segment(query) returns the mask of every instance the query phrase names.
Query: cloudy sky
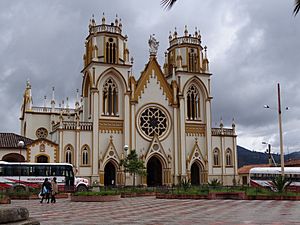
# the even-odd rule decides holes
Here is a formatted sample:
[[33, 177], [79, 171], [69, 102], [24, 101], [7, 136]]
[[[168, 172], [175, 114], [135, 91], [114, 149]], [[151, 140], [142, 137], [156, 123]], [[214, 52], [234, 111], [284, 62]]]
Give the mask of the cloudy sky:
[[[116, 13], [122, 19], [123, 33], [128, 34], [130, 53], [134, 58], [134, 73], [138, 76], [148, 59], [148, 39], [150, 34], [155, 34], [160, 43], [158, 58], [162, 66], [164, 52], [168, 46], [168, 35], [176, 26], [178, 33], [183, 34], [185, 24], [191, 33], [196, 27], [201, 31], [202, 43], [208, 46], [208, 54], [210, 62], [210, 69], [213, 74], [212, 81], [213, 100], [212, 104], [213, 116], [213, 126], [219, 125], [221, 116], [225, 126], [231, 126], [232, 118], [235, 119], [238, 136], [238, 144], [247, 148], [261, 151], [266, 147], [261, 144], [262, 140], [271, 143], [275, 152], [279, 151], [277, 107], [277, 82], [281, 84], [282, 107], [289, 106], [289, 111], [283, 111], [283, 124], [285, 152], [300, 151], [300, 13], [297, 18], [292, 15], [294, 0], [188, 0], [179, 0], [170, 11], [163, 10], [160, 5], [160, 0], [89, 0], [35, 0], [0, 0], [0, 7], [0, 132], [19, 132], [20, 126], [19, 120], [21, 101], [27, 78], [31, 81], [34, 105], [43, 105], [44, 94], [50, 100], [52, 85], [56, 88], [57, 102], [68, 97], [75, 98], [77, 88], [81, 88], [81, 79], [82, 59], [85, 38], [88, 33], [88, 23], [93, 13], [97, 22], [101, 20], [104, 11], [107, 21], [114, 21]], [[270, 105], [273, 109], [263, 109], [264, 104]]]

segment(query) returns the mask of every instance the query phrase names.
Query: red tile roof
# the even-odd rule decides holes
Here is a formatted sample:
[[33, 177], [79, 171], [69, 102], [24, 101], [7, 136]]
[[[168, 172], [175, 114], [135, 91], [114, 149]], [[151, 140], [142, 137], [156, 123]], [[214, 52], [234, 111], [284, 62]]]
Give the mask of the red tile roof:
[[285, 166], [300, 166], [300, 160], [298, 159], [294, 159], [286, 161], [285, 162]]
[[25, 146], [24, 147], [29, 144], [33, 142], [33, 140], [17, 134], [13, 133], [0, 133], [0, 148], [18, 148], [18, 145], [19, 141], [23, 141], [25, 144]]
[[238, 169], [238, 174], [249, 174], [250, 169], [254, 168], [255, 167], [270, 167], [270, 165], [268, 164], [254, 164], [252, 165], [246, 165]]

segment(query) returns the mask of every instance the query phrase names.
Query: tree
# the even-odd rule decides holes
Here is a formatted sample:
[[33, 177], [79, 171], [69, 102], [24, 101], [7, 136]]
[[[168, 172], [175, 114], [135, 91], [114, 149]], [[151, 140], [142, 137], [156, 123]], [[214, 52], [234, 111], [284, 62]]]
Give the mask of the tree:
[[136, 174], [143, 176], [147, 175], [146, 174], [146, 168], [145, 168], [143, 160], [139, 159], [137, 154], [135, 150], [131, 150], [130, 152], [125, 159], [121, 160], [121, 166], [124, 166], [125, 170], [125, 172], [129, 172], [132, 176], [133, 174], [133, 186], [135, 186], [135, 178]]
[[300, 9], [300, 0], [295, 0], [295, 7], [293, 13], [295, 17], [298, 13]]
[[275, 177], [272, 180], [272, 182], [276, 192], [283, 193], [286, 189], [291, 183], [292, 181], [289, 179], [280, 175]]
[[161, 0], [161, 3], [162, 7], [163, 7], [167, 9], [171, 9], [177, 0]]
[[[165, 8], [167, 9], [171, 9], [177, 0], [161, 0], [161, 5]], [[295, 7], [293, 11], [294, 16], [296, 16], [298, 13], [300, 9], [300, 0], [295, 0]]]

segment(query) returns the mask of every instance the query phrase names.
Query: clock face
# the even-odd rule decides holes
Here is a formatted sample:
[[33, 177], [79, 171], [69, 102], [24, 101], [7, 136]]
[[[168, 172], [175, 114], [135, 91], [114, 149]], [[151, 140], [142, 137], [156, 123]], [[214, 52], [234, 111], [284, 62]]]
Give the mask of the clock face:
[[170, 129], [169, 128], [169, 123], [170, 125], [168, 114], [165, 110], [160, 107], [155, 105], [151, 105], [151, 106], [144, 107], [140, 112], [138, 116], [138, 122], [137, 126], [139, 131], [142, 136], [149, 140], [151, 140], [155, 134], [160, 139], [165, 137], [168, 133]]

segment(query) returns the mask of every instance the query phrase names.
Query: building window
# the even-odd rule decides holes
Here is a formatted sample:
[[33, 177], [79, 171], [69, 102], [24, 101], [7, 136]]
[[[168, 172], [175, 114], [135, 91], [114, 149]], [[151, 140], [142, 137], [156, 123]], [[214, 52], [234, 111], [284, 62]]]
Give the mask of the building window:
[[197, 53], [195, 49], [190, 49], [190, 52], [188, 54], [189, 70], [189, 72], [198, 72], [198, 66], [197, 59], [198, 61]]
[[189, 88], [187, 94], [187, 119], [190, 120], [200, 120], [200, 97], [199, 92], [195, 85], [192, 84]]
[[112, 78], [108, 78], [105, 83], [103, 87], [103, 115], [114, 116], [118, 116], [118, 89], [116, 84]]
[[219, 162], [219, 154], [220, 156], [219, 151], [218, 149], [214, 149], [213, 154], [213, 165], [215, 166], [219, 166], [220, 165]]
[[82, 150], [82, 165], [89, 165], [89, 148], [86, 146], [84, 146]]
[[116, 62], [116, 45], [117, 44], [113, 43], [113, 38], [109, 38], [108, 42], [106, 44], [106, 61], [107, 63], [111, 63], [115, 64]]
[[36, 134], [37, 138], [45, 138], [43, 139], [47, 138], [48, 134], [48, 132], [46, 128], [40, 127], [42, 128], [39, 128], [36, 130]]
[[71, 147], [70, 145], [66, 147], [65, 154], [65, 162], [68, 163], [73, 164], [73, 150], [72, 145]]
[[226, 166], [232, 166], [232, 151], [229, 149], [227, 149], [226, 152]]

